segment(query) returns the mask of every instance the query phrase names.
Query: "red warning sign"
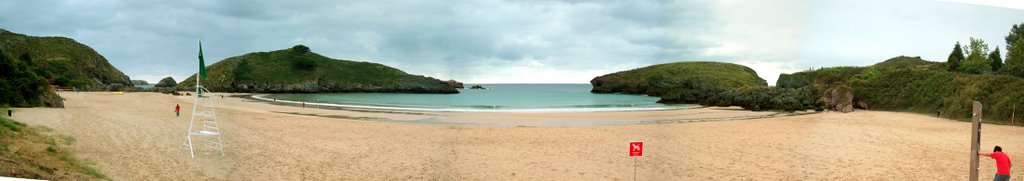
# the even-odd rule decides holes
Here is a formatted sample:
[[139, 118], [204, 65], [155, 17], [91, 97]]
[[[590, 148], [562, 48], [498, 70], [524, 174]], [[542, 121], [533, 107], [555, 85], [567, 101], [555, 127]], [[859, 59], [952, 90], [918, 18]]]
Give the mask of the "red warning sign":
[[643, 142], [630, 142], [629, 145], [629, 156], [632, 157], [642, 157], [643, 155]]

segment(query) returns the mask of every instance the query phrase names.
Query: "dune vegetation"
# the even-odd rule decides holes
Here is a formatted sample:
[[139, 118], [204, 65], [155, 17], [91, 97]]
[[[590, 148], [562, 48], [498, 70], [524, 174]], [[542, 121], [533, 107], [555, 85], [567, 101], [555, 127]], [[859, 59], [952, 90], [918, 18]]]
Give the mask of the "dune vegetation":
[[14, 121], [4, 117], [0, 117], [0, 176], [52, 180], [108, 180], [106, 176], [85, 162], [75, 157], [67, 147], [75, 142], [74, 137], [52, 133], [49, 128], [38, 126], [30, 127], [23, 123]]

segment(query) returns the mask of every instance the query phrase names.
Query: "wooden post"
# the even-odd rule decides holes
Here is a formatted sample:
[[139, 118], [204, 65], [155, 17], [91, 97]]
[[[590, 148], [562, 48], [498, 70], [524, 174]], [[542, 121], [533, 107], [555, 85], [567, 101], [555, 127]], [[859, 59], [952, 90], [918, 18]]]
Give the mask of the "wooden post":
[[981, 103], [975, 100], [973, 103], [972, 125], [971, 134], [971, 140], [970, 175], [969, 180], [973, 181], [977, 181], [979, 176], [979, 155], [978, 155], [980, 144], [980, 131], [981, 127], [982, 107]]
[[633, 179], [634, 181], [638, 180], [636, 178], [636, 172], [637, 166], [636, 161], [636, 157], [633, 157], [634, 163], [634, 170]]

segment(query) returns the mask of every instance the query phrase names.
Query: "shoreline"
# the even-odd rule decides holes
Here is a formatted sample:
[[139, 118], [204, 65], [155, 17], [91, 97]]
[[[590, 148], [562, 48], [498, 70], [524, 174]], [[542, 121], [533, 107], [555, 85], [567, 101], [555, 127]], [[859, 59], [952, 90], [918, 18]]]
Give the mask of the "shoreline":
[[[688, 109], [705, 108], [705, 106], [694, 105], [690, 106], [653, 107], [647, 108], [630, 108], [626, 107], [604, 108], [538, 108], [516, 109], [481, 109], [459, 108], [421, 108], [399, 107], [343, 104], [327, 103], [305, 102], [306, 105], [322, 106], [326, 106], [344, 108], [367, 109], [390, 110], [409, 111], [432, 112], [495, 112], [499, 113], [503, 112], [536, 113], [564, 112], [568, 113], [573, 112], [585, 113], [586, 112], [607, 112], [630, 111], [647, 111]], [[294, 104], [302, 104], [304, 101], [282, 100], [275, 100], [263, 97], [271, 94], [253, 94], [248, 97], [252, 100], [256, 100], [272, 102], [280, 102]]]
[[[757, 112], [745, 110], [735, 107], [708, 107], [704, 106], [684, 107], [672, 109], [634, 110], [579, 111], [562, 111], [546, 112], [524, 111], [450, 111], [380, 108], [369, 106], [353, 106], [330, 104], [307, 103], [306, 107], [302, 107], [300, 102], [284, 100], [275, 101], [259, 96], [268, 94], [237, 96], [237, 97], [259, 103], [278, 106], [285, 106], [304, 109], [317, 109], [373, 113], [400, 114], [428, 116], [420, 119], [393, 119], [386, 117], [355, 117], [330, 113], [310, 113], [271, 111], [276, 113], [342, 119], [378, 122], [387, 122], [417, 124], [453, 125], [468, 126], [602, 126], [627, 125], [668, 124], [719, 121], [726, 121], [747, 120], [815, 114], [822, 112], [806, 111], [791, 112], [761, 111]], [[523, 121], [517, 120], [495, 121], [479, 120], [480, 117], [484, 118], [494, 115], [512, 115], [522, 120], [539, 119], [545, 117], [553, 117], [557, 118], [564, 117], [564, 114], [617, 114], [620, 113], [636, 113], [644, 116], [626, 117], [620, 117], [616, 119], [604, 119], [596, 121], [594, 117], [578, 116], [572, 119], [564, 119], [541, 121]], [[731, 111], [757, 113], [750, 115], [721, 116], [701, 117], [691, 117], [687, 115], [698, 114], [707, 110]], [[698, 113], [680, 113], [667, 115], [659, 115], [660, 112], [687, 111]], [[313, 107], [317, 105], [327, 105], [323, 107]]]

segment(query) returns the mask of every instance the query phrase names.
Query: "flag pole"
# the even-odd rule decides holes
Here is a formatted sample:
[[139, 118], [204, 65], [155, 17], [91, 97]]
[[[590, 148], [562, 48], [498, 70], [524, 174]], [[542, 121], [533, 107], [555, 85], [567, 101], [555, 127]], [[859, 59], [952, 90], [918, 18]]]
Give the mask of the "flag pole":
[[199, 80], [201, 76], [201, 72], [204, 67], [202, 60], [202, 54], [201, 43], [201, 39], [199, 42], [199, 47], [200, 51], [199, 56], [200, 61], [199, 70], [201, 71], [197, 71], [196, 78], [196, 93], [199, 94], [200, 81]]

